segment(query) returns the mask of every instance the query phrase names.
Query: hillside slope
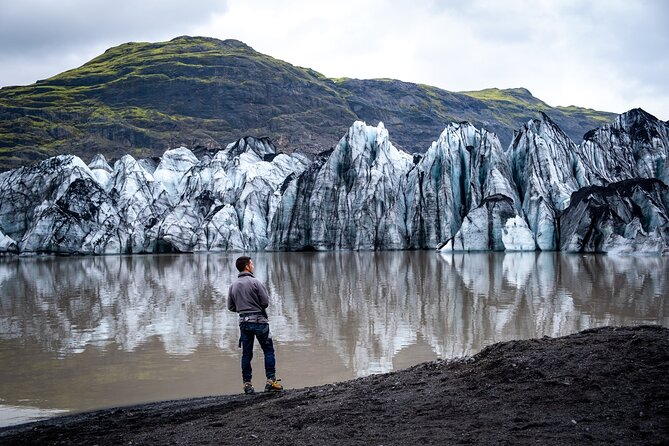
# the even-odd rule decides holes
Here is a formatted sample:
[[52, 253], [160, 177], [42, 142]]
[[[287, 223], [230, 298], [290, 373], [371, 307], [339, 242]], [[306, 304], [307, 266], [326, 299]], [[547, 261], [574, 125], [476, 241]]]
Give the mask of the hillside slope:
[[578, 143], [584, 133], [614, 119], [614, 114], [579, 108], [552, 108], [522, 89], [456, 93], [429, 86], [389, 80], [330, 79], [308, 68], [302, 68], [257, 52], [240, 41], [184, 36], [162, 43], [127, 43], [113, 48], [80, 67], [30, 85], [0, 89], [0, 170], [6, 170], [54, 155], [70, 153], [88, 160], [99, 152], [111, 159], [130, 153], [139, 157], [157, 156], [169, 148], [184, 145], [196, 151], [218, 149], [244, 136], [269, 136], [279, 149], [288, 152], [297, 150], [312, 154], [331, 148], [354, 121], [363, 120], [375, 126], [380, 120], [393, 130], [394, 143], [408, 151], [424, 152], [449, 122], [466, 120], [497, 133], [504, 144], [509, 144], [514, 130], [543, 112], [548, 114]]

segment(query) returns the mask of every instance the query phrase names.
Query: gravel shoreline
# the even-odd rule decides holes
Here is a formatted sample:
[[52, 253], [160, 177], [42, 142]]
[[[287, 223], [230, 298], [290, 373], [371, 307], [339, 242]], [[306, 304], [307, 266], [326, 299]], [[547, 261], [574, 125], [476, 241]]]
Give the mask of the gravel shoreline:
[[163, 402], [70, 415], [0, 429], [0, 445], [120, 445], [218, 444], [297, 445], [331, 444], [346, 445], [491, 444], [575, 445], [580, 444], [658, 445], [669, 443], [669, 328], [657, 326], [598, 328], [563, 337], [504, 342], [488, 347], [471, 358], [423, 363], [405, 370], [316, 387], [287, 390], [279, 394], [232, 395]]

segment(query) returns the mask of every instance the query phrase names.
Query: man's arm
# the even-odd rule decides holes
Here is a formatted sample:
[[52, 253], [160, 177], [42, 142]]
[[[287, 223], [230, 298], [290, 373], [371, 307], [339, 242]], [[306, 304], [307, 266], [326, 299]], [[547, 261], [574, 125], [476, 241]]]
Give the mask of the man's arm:
[[268, 307], [269, 303], [269, 294], [267, 290], [263, 284], [259, 281], [256, 281], [256, 288], [258, 299], [258, 303], [260, 307], [264, 309]]
[[237, 311], [235, 302], [233, 298], [232, 286], [229, 287], [229, 288], [227, 300], [227, 307], [229, 311], [235, 312]]

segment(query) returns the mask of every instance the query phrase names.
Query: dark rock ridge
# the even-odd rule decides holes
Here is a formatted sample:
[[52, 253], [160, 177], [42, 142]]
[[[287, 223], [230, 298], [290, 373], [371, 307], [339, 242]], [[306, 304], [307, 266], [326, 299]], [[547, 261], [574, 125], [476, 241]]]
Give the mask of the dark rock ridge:
[[271, 136], [278, 149], [284, 152], [300, 151], [312, 155], [331, 148], [354, 121], [383, 122], [393, 130], [394, 143], [408, 152], [424, 151], [447, 122], [467, 120], [477, 127], [495, 132], [507, 145], [514, 130], [543, 111], [549, 113], [573, 140], [579, 141], [585, 132], [613, 119], [614, 114], [574, 107], [551, 107], [535, 98], [525, 89], [496, 90], [456, 93], [429, 86], [391, 80], [330, 79], [310, 69], [298, 67], [257, 52], [240, 41], [193, 37], [181, 37], [163, 43], [127, 43], [111, 49], [82, 66], [28, 86], [8, 87], [0, 89], [0, 172], [59, 154], [73, 154], [87, 160], [100, 153], [113, 160], [129, 153], [142, 158], [161, 156], [166, 149], [187, 146], [195, 153], [220, 150], [229, 142], [248, 135], [256, 137]]
[[218, 151], [203, 151], [199, 159], [186, 147], [166, 151], [162, 157], [137, 160], [126, 154], [111, 167], [100, 154], [88, 165], [74, 155], [63, 155], [0, 174], [0, 253], [80, 253], [87, 254], [208, 251], [435, 249], [445, 252], [483, 250], [508, 251], [560, 250], [571, 252], [662, 253], [669, 249], [668, 125], [640, 110], [632, 110], [593, 132], [578, 146], [545, 114], [521, 127], [505, 152], [496, 135], [464, 122], [449, 124], [424, 153], [412, 155], [394, 146], [383, 123], [371, 127], [357, 120], [333, 150], [323, 152], [310, 161], [305, 155], [280, 153], [268, 138], [245, 137]]

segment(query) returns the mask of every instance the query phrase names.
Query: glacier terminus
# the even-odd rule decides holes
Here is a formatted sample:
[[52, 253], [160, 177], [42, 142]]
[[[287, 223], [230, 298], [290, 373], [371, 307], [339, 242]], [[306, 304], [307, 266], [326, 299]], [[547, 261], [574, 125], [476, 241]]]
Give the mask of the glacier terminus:
[[618, 116], [615, 121], [585, 134], [582, 143], [576, 144], [545, 114], [519, 128], [509, 147], [503, 148], [496, 135], [465, 122], [450, 123], [424, 153], [410, 154], [394, 146], [383, 123], [373, 127], [357, 120], [333, 149], [310, 158], [299, 153], [279, 153], [269, 138], [244, 137], [216, 153], [199, 156], [184, 147], [167, 150], [160, 159], [136, 159], [127, 154], [110, 165], [103, 155], [98, 155], [88, 164], [74, 155], [62, 155], [0, 174], [0, 253], [27, 254], [125, 254], [171, 252], [437, 249], [441, 251], [546, 251], [661, 254], [669, 251], [669, 125], [638, 108]]

